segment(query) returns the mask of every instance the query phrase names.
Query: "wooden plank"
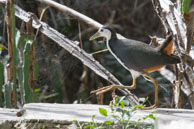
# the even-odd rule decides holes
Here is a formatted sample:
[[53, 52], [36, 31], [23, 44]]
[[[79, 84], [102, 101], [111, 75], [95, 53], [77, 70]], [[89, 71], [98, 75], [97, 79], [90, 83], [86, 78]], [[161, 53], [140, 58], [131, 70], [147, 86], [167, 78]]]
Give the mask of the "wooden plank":
[[[24, 110], [25, 110], [24, 114], [20, 117], [19, 116], [18, 118], [16, 114], [21, 110], [17, 109], [7, 109], [1, 108], [0, 110], [0, 128], [2, 127], [1, 125], [6, 124], [4, 123], [8, 122], [31, 121], [39, 121], [55, 123], [60, 123], [69, 125], [74, 121], [76, 120], [82, 122], [88, 122], [92, 120], [91, 117], [92, 115], [96, 115], [95, 120], [98, 123], [102, 123], [107, 120], [113, 120], [109, 118], [111, 117], [105, 117], [100, 114], [98, 110], [100, 106], [101, 107], [107, 109], [110, 116], [111, 112], [111, 111], [108, 106], [102, 105], [80, 104], [59, 104], [37, 103], [31, 103], [29, 104], [24, 105]], [[156, 124], [157, 122], [157, 126], [162, 124], [163, 125], [167, 125], [179, 120], [178, 124], [185, 123], [187, 123], [187, 125], [191, 125], [191, 123], [194, 123], [194, 110], [178, 109], [171, 109], [157, 108], [159, 109], [147, 111], [149, 110], [139, 110], [136, 112], [132, 114], [132, 116], [131, 121], [136, 122], [143, 117], [152, 113], [157, 117]], [[149, 124], [153, 124], [156, 122], [155, 121], [151, 119], [147, 119], [141, 123], [146, 125]], [[159, 126], [158, 129], [162, 129], [161, 126]]]
[[0, 125], [5, 122], [8, 121], [19, 121], [20, 119], [20, 118], [16, 116], [16, 113], [20, 110], [18, 109], [12, 109], [0, 108]]
[[96, 115], [96, 121], [101, 123], [102, 122], [106, 119], [100, 115], [98, 111], [98, 108], [101, 107], [108, 109], [108, 106], [104, 106], [84, 104], [57, 104], [39, 103], [32, 103], [24, 105], [24, 109], [26, 110], [25, 116], [24, 114], [23, 118], [31, 120], [30, 119], [49, 120], [58, 121], [71, 122], [75, 120], [77, 120], [85, 122], [91, 121], [91, 117], [92, 115]]

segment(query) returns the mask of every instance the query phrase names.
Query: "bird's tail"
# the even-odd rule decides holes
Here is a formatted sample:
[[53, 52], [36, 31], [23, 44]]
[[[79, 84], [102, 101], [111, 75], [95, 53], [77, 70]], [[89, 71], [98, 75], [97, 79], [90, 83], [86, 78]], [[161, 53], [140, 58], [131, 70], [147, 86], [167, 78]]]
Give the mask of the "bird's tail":
[[167, 36], [167, 37], [165, 41], [160, 45], [158, 49], [159, 49], [159, 51], [166, 54], [166, 55], [170, 55], [174, 52], [173, 47], [173, 45], [172, 34], [168, 35]]
[[176, 64], [181, 62], [179, 57], [174, 55], [170, 55], [168, 60], [169, 62], [169, 64]]

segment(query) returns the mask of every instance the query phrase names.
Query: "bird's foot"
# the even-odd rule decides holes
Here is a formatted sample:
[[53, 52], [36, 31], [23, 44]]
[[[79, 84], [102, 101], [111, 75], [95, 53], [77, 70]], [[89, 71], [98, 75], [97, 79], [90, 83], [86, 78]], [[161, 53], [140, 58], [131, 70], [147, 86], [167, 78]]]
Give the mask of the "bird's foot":
[[115, 91], [117, 88], [121, 88], [119, 86], [111, 85], [109, 86], [108, 86], [95, 90], [91, 91], [92, 95], [94, 93], [99, 96], [100, 95], [102, 95], [104, 93], [112, 90], [112, 97], [114, 101], [116, 97], [117, 97], [115, 93]]
[[114, 101], [116, 97], [117, 97], [115, 93], [115, 90], [118, 88], [124, 88], [131, 89], [135, 89], [135, 85], [129, 86], [115, 85], [109, 85], [111, 86], [107, 86], [96, 90], [91, 91], [91, 93], [95, 93], [97, 95], [102, 95], [104, 93], [112, 90], [112, 97]]
[[91, 93], [95, 93], [97, 95], [102, 94], [108, 91], [112, 90], [114, 93], [115, 89], [120, 88], [124, 88], [131, 89], [131, 90], [135, 89], [135, 85], [129, 86], [115, 85], [109, 85], [111, 86], [107, 86], [96, 90], [91, 91]]
[[158, 104], [155, 104], [149, 107], [144, 107], [140, 109], [142, 110], [149, 110], [156, 109], [158, 106]]
[[94, 93], [97, 95], [99, 95], [109, 91], [112, 90], [114, 91], [116, 88], [115, 87], [111, 85], [112, 86], [108, 86], [95, 90], [91, 91], [92, 95]]

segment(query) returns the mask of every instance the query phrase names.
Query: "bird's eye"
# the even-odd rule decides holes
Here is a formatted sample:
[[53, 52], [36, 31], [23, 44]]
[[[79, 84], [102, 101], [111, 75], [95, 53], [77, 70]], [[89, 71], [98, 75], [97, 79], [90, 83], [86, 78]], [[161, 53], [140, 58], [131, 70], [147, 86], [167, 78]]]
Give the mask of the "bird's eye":
[[99, 30], [102, 32], [103, 32], [103, 29]]

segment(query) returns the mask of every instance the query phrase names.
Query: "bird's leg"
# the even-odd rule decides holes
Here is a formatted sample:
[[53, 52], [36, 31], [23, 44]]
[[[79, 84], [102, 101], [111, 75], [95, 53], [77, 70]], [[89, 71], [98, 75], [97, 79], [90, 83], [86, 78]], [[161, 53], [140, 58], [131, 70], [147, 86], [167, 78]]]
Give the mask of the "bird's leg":
[[137, 78], [133, 77], [133, 84], [130, 86], [126, 86], [116, 85], [112, 85], [108, 86], [95, 90], [91, 91], [91, 93], [96, 93], [97, 95], [102, 94], [108, 91], [112, 90], [113, 91], [112, 94], [113, 100], [115, 97], [115, 90], [118, 88], [126, 88], [132, 90], [136, 88], [136, 79]]
[[148, 110], [152, 109], [157, 108], [159, 103], [158, 96], [158, 84], [155, 79], [150, 76], [149, 74], [145, 74], [144, 76], [148, 77], [153, 83], [155, 87], [155, 104], [149, 107], [143, 107], [142, 110]]

